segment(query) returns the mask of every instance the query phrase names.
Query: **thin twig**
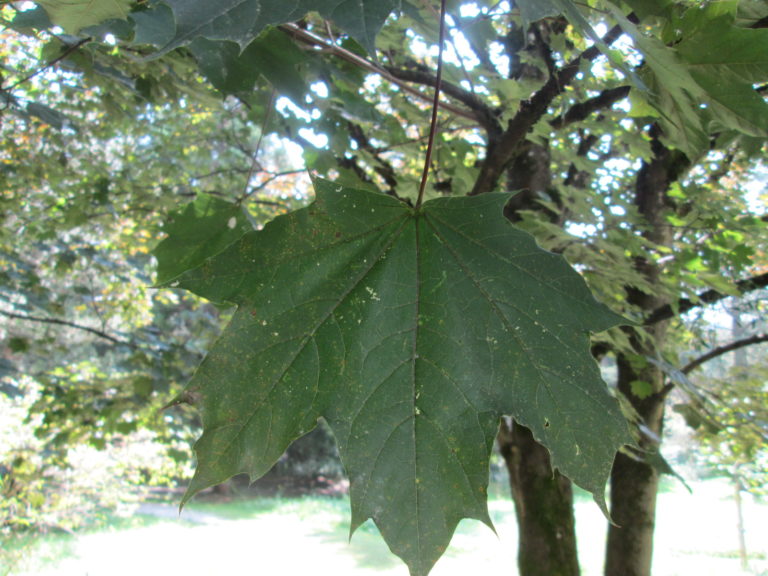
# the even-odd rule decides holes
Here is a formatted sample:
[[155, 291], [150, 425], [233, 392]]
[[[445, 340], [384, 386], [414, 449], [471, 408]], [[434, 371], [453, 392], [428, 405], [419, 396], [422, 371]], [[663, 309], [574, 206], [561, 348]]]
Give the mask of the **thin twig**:
[[599, 110], [607, 109], [617, 102], [629, 96], [630, 86], [620, 86], [615, 88], [605, 90], [596, 96], [575, 104], [568, 109], [565, 114], [558, 116], [550, 121], [550, 126], [556, 129], [561, 129], [573, 123], [585, 120], [593, 113]]
[[66, 58], [82, 46], [92, 40], [92, 37], [87, 37], [70, 46], [61, 54], [47, 63], [43, 66], [27, 76], [19, 80], [7, 88], [0, 87], [0, 91], [5, 92], [10, 92], [22, 84], [29, 81]]
[[[593, 61], [601, 52], [597, 46], [593, 45], [571, 60], [550, 77], [544, 85], [529, 99], [522, 102], [518, 111], [508, 123], [503, 133], [493, 138], [489, 138], [488, 147], [488, 154], [482, 164], [473, 188], [469, 195], [475, 195], [491, 191], [496, 187], [502, 174], [513, 157], [518, 147], [526, 138], [529, 132], [534, 126], [547, 112], [552, 101], [566, 90], [566, 89], [577, 76], [584, 62]], [[619, 38], [623, 32], [619, 26], [615, 26], [602, 37], [602, 42], [609, 46]]]
[[[330, 43], [323, 38], [292, 23], [277, 26], [280, 30], [295, 37], [304, 42], [321, 48], [363, 69], [378, 75], [391, 83], [396, 85], [406, 92], [422, 100], [431, 101], [430, 97], [394, 76], [386, 70], [372, 62], [349, 51], [340, 46]], [[478, 120], [475, 114], [462, 108], [446, 102], [441, 104], [442, 108], [458, 116], [475, 121]]]
[[[713, 289], [704, 292], [697, 295], [695, 299], [682, 299], [678, 301], [674, 307], [671, 305], [665, 305], [653, 311], [644, 321], [644, 325], [648, 326], [678, 316], [680, 316], [693, 309], [702, 306], [715, 303], [732, 295], [728, 294]], [[742, 294], [751, 291], [768, 287], [768, 273], [764, 273], [759, 275], [735, 282], [734, 287], [739, 290]]]
[[273, 88], [270, 94], [270, 96], [265, 113], [256, 147], [251, 156], [251, 162], [245, 181], [245, 183], [241, 197], [238, 200], [238, 204], [247, 199], [250, 194], [249, 191], [248, 193], [250, 181], [259, 163], [258, 158], [266, 129], [270, 119], [276, 93], [275, 89]]
[[693, 360], [680, 370], [684, 374], [688, 374], [696, 368], [708, 361], [735, 350], [757, 344], [768, 342], [768, 334], [760, 334], [732, 342], [726, 345], [715, 348], [709, 352]]
[[[488, 132], [498, 130], [498, 123], [499, 111], [488, 105], [476, 94], [460, 86], [443, 80], [440, 85], [442, 94], [466, 105], [474, 114], [473, 118]], [[397, 68], [393, 66], [385, 66], [386, 71], [397, 79], [429, 86], [435, 86], [435, 76], [424, 66], [419, 65], [414, 68]], [[441, 102], [441, 108], [448, 110], [446, 102]]]
[[199, 175], [195, 175], [189, 176], [189, 180], [200, 180], [222, 175], [223, 174], [245, 174], [249, 171], [247, 168], [232, 167], [228, 168], [223, 168], [214, 170], [204, 174]]
[[415, 208], [417, 209], [421, 206], [431, 165], [431, 160], [434, 142], [437, 131], [437, 121], [440, 102], [440, 93], [442, 76], [443, 54], [445, 30], [446, 8], [446, 0], [441, 0], [440, 22], [438, 56], [433, 105], [429, 136], [423, 172]]
[[15, 319], [26, 321], [59, 325], [69, 327], [88, 332], [101, 338], [120, 345], [133, 346], [131, 342], [119, 339], [103, 331], [69, 321], [56, 318], [34, 316], [18, 314], [0, 310], [0, 315]]
[[[248, 198], [257, 192], [265, 188], [274, 181], [283, 177], [293, 175], [304, 173], [307, 171], [304, 167], [300, 169], [292, 169], [270, 174], [268, 178], [258, 184], [248, 191], [244, 198]], [[264, 205], [280, 207], [284, 208], [287, 206], [284, 203], [276, 201], [260, 200], [249, 200], [249, 202]]]

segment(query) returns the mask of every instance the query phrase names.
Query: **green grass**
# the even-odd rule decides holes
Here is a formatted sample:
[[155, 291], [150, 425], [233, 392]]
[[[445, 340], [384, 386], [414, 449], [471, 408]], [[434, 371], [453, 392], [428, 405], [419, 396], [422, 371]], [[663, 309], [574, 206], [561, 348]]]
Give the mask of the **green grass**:
[[[176, 503], [154, 503], [167, 517], [139, 515], [129, 519], [114, 519], [76, 535], [56, 534], [5, 539], [0, 550], [0, 574], [6, 576], [103, 576], [184, 574], [188, 576], [225, 576], [229, 574], [315, 573], [339, 576], [408, 575], [400, 561], [390, 554], [371, 522], [360, 527], [349, 544], [349, 500], [314, 496], [301, 498], [234, 499], [226, 502], [194, 501], [179, 518], [175, 511]], [[714, 576], [740, 574], [735, 531], [735, 512], [727, 485], [707, 483], [693, 486], [692, 496], [682, 487], [669, 486], [660, 494], [654, 576]], [[435, 568], [433, 576], [447, 576], [501, 572], [514, 575], [516, 532], [514, 508], [502, 491], [493, 494], [489, 506], [498, 536], [479, 522], [462, 521], [448, 551]], [[606, 530], [605, 521], [589, 497], [579, 493], [576, 499], [577, 528], [584, 576], [598, 576], [602, 571], [602, 556]], [[768, 531], [768, 506], [747, 499], [747, 525], [753, 575], [768, 569], [765, 535]]]

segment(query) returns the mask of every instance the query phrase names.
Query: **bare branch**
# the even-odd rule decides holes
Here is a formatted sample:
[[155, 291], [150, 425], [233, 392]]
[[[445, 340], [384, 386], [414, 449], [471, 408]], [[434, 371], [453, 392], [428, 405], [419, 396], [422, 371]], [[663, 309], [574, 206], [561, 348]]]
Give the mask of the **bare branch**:
[[242, 194], [238, 201], [241, 202], [246, 199], [249, 195], [254, 193], [255, 189], [249, 192], [250, 182], [257, 168], [261, 168], [258, 158], [261, 148], [266, 130], [271, 116], [276, 95], [276, 90], [273, 88], [270, 94], [270, 98], [266, 107], [256, 147], [251, 155], [251, 160], [248, 172], [246, 177]]
[[379, 165], [373, 168], [384, 180], [386, 184], [390, 187], [390, 193], [396, 196], [396, 190], [398, 183], [395, 169], [390, 162], [381, 156], [382, 151], [373, 146], [365, 133], [364, 129], [360, 125], [348, 120], [347, 126], [350, 136], [357, 144], [360, 149], [370, 154]]
[[718, 347], [688, 363], [680, 371], [684, 374], [688, 374], [692, 371], [706, 362], [732, 351], [752, 345], [768, 342], [768, 334], [760, 334], [735, 341], [729, 344]]
[[118, 345], [134, 346], [131, 342], [117, 338], [101, 330], [79, 324], [69, 321], [56, 318], [34, 316], [18, 314], [0, 310], [0, 315], [15, 319], [26, 321], [64, 326], [73, 328], [87, 332]]
[[254, 186], [249, 186], [244, 192], [243, 196], [240, 201], [255, 204], [286, 208], [286, 204], [275, 200], [252, 199], [252, 196], [256, 193], [264, 189], [275, 180], [288, 176], [305, 173], [306, 169], [302, 168], [300, 169], [294, 169], [273, 173], [268, 173], [269, 175], [265, 180]]
[[[663, 306], [653, 311], [647, 318], [644, 323], [647, 326], [681, 315], [695, 308], [706, 305], [715, 303], [732, 295], [719, 292], [713, 289], [702, 293], [693, 300], [685, 299], [678, 300], [676, 307], [669, 305]], [[735, 287], [743, 294], [758, 289], [768, 287], [768, 272], [763, 274], [742, 280], [735, 283]]]
[[630, 90], [630, 86], [620, 86], [602, 92], [597, 96], [573, 105], [566, 113], [551, 120], [550, 125], [557, 129], [565, 127], [576, 122], [583, 121], [596, 111], [606, 109], [627, 96]]
[[[292, 23], [277, 26], [280, 30], [295, 37], [300, 40], [311, 45], [316, 46], [366, 70], [379, 75], [390, 82], [398, 86], [404, 91], [426, 102], [432, 102], [432, 95], [423, 93], [389, 73], [386, 69], [339, 46], [328, 42], [323, 38]], [[440, 107], [458, 116], [472, 120], [478, 121], [475, 115], [471, 112], [449, 103], [443, 102]]]
[[[445, 94], [467, 106], [473, 113], [472, 119], [477, 121], [488, 132], [501, 130], [498, 124], [498, 112], [487, 104], [475, 94], [456, 85], [442, 80], [441, 85], [441, 91]], [[436, 76], [430, 71], [422, 69], [403, 69], [386, 65], [385, 70], [394, 77], [402, 80], [427, 86], [435, 86]], [[445, 109], [445, 103], [441, 101], [440, 107]]]
[[40, 68], [27, 76], [17, 81], [7, 88], [0, 87], [0, 92], [10, 92], [22, 84], [26, 83], [55, 65], [59, 62], [65, 59], [81, 47], [92, 40], [92, 38], [87, 37], [72, 45], [70, 45], [58, 56], [48, 62]]

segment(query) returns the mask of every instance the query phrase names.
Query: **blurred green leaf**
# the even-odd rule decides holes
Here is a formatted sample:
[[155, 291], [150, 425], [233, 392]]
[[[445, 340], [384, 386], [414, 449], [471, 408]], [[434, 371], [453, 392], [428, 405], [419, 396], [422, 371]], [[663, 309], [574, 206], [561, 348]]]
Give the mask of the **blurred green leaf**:
[[134, 0], [36, 0], [36, 3], [44, 8], [53, 24], [60, 26], [69, 34], [75, 34], [84, 28], [98, 24], [109, 19], [126, 19]]
[[216, 88], [227, 94], [236, 94], [251, 91], [260, 75], [264, 76], [274, 87], [280, 93], [290, 97], [296, 102], [301, 103], [308, 90], [307, 84], [297, 67], [306, 60], [306, 56], [286, 35], [275, 30], [267, 30], [242, 51], [233, 42], [216, 42], [199, 37], [191, 43], [189, 48], [197, 60], [201, 70]]

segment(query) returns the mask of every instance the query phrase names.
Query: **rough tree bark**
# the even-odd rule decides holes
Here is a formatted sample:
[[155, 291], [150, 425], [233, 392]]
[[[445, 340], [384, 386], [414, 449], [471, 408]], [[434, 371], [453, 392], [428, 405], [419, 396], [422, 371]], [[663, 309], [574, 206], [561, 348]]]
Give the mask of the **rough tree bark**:
[[[656, 503], [659, 475], [655, 469], [643, 462], [622, 454], [618, 454], [611, 473], [611, 514], [615, 524], [609, 527], [604, 574], [608, 576], [649, 576], [651, 572]], [[664, 403], [661, 391], [663, 376], [655, 366], [633, 367], [631, 359], [621, 355], [618, 360], [619, 374], [619, 390], [628, 397], [642, 418], [646, 427], [656, 434], [661, 435], [663, 424], [663, 411]], [[649, 397], [641, 399], [632, 394], [632, 383], [639, 381], [649, 383], [654, 391]], [[661, 337], [654, 337], [655, 342], [660, 343]], [[648, 450], [654, 450], [657, 446], [648, 446]]]
[[509, 470], [511, 491], [514, 500], [519, 532], [518, 555], [518, 567], [521, 575], [573, 576], [580, 573], [577, 553], [572, 485], [567, 478], [552, 470], [548, 451], [534, 439], [530, 430], [514, 422], [502, 422], [498, 439], [500, 450]]

